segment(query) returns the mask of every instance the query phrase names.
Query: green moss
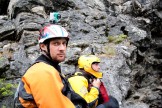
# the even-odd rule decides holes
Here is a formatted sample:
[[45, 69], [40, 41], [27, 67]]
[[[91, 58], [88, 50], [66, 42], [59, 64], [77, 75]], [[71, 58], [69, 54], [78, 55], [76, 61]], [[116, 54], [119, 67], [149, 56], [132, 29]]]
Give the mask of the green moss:
[[116, 37], [112, 36], [108, 36], [109, 43], [110, 42], [114, 42], [112, 41], [116, 40]]
[[5, 79], [0, 79], [0, 98], [7, 97], [5, 96], [10, 96], [14, 94], [12, 91], [13, 87], [14, 88], [16, 87], [12, 84], [6, 82]]
[[8, 108], [4, 105], [2, 105], [2, 108]]
[[121, 34], [120, 35], [114, 36], [108, 36], [109, 43], [110, 42], [117, 44], [121, 43], [122, 42], [127, 38], [127, 35]]

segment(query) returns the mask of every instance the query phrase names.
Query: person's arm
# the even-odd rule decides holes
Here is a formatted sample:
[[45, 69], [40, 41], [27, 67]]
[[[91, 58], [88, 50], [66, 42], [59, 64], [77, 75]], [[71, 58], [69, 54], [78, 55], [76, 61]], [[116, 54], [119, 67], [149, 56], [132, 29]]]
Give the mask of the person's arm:
[[85, 99], [87, 103], [90, 103], [96, 101], [98, 98], [99, 93], [99, 89], [96, 87], [91, 87], [91, 88], [88, 92], [88, 85], [89, 87], [88, 80], [82, 76], [75, 76], [70, 78], [69, 77], [69, 81], [72, 88], [75, 92]]

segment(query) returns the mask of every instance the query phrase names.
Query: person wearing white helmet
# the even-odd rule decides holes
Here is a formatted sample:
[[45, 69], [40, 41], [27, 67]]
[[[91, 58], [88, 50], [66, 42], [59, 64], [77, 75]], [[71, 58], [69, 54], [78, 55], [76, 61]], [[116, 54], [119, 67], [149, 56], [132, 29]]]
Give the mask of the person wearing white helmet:
[[79, 57], [78, 62], [78, 68], [79, 68], [77, 72], [75, 72], [74, 76], [70, 77], [68, 80], [73, 90], [83, 98], [85, 99], [88, 104], [88, 107], [91, 108], [119, 108], [119, 104], [117, 100], [114, 97], [110, 96], [109, 96], [103, 83], [100, 79], [101, 79], [103, 75], [101, 71], [100, 73], [100, 64], [99, 66], [100, 60], [97, 56], [93, 55], [83, 55]]
[[27, 70], [23, 76], [22, 76], [18, 89], [18, 95], [15, 106], [21, 108], [56, 108], [54, 107], [61, 108], [73, 108], [75, 107], [71, 101], [66, 97], [66, 92], [65, 87], [66, 89], [66, 85], [65, 83], [61, 77], [61, 70], [59, 64], [61, 62], [65, 60], [67, 46], [69, 38], [69, 35], [65, 28], [59, 25], [51, 24], [47, 26], [45, 26], [41, 31], [40, 29], [39, 43], [40, 49], [42, 53], [36, 60], [34, 64], [29, 68]]

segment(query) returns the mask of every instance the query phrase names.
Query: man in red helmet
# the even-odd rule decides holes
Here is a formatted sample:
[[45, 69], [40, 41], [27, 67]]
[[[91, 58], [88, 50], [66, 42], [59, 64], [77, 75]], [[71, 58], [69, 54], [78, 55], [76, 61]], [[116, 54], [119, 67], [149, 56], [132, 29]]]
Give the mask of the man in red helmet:
[[74, 108], [74, 106], [72, 102], [66, 97], [66, 90], [64, 89], [66, 85], [62, 78], [61, 77], [61, 70], [59, 65], [58, 64], [63, 61], [65, 60], [67, 46], [69, 38], [68, 37], [68, 32], [62, 27], [58, 25], [51, 24], [51, 25], [46, 26], [40, 31], [39, 44], [40, 48], [42, 52], [42, 55], [37, 58], [35, 62], [25, 73], [21, 79], [21, 81], [19, 85], [17, 94], [18, 96], [16, 101], [16, 105], [20, 108], [56, 108], [54, 107], [61, 108]]

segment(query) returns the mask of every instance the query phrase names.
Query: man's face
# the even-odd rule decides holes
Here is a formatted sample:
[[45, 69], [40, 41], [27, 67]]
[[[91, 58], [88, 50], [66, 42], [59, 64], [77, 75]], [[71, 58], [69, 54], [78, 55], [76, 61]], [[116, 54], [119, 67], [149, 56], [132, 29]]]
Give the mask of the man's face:
[[[67, 44], [67, 40], [64, 38], [59, 38], [57, 39], [51, 39], [50, 44], [49, 42], [50, 55], [54, 62], [55, 61], [56, 61], [60, 63], [61, 62], [65, 60], [66, 54]], [[40, 48], [43, 50], [47, 51], [47, 45], [45, 45], [44, 48]]]
[[67, 40], [63, 38], [59, 39], [55, 39], [50, 41], [50, 54], [52, 59], [57, 61], [60, 62], [64, 61], [66, 56], [66, 52], [67, 46], [66, 47], [67, 43]]

